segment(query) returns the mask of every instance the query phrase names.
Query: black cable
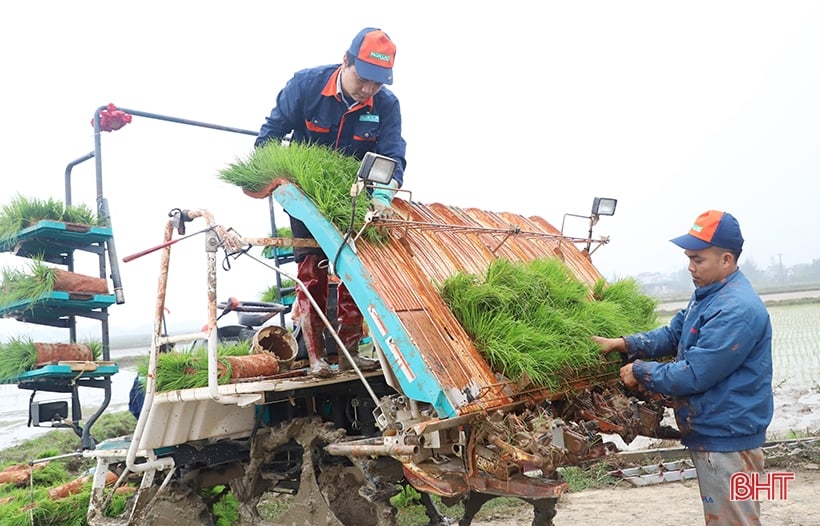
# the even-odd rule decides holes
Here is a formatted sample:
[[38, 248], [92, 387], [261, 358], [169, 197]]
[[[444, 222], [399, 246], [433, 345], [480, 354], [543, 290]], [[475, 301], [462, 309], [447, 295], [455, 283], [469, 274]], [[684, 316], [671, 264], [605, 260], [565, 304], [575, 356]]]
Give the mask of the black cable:
[[[242, 248], [239, 248], [233, 251], [229, 251], [225, 244], [225, 240], [219, 237], [218, 231], [214, 230], [219, 243], [218, 246], [222, 248], [224, 255], [222, 266], [223, 270], [227, 271], [231, 271], [231, 265], [229, 259], [232, 255], [237, 257], [240, 255], [249, 253], [253, 246], [252, 244], [248, 244]], [[235, 231], [233, 228], [229, 228], [228, 232]]]
[[[358, 192], [356, 196], [351, 196], [351, 210], [350, 221], [347, 229], [344, 235], [342, 243], [339, 246], [333, 259], [333, 268], [335, 269], [338, 258], [344, 245], [349, 241], [352, 234], [355, 221], [355, 213], [356, 209], [357, 201], [359, 195]], [[354, 185], [356, 182], [355, 177], [354, 179]]]

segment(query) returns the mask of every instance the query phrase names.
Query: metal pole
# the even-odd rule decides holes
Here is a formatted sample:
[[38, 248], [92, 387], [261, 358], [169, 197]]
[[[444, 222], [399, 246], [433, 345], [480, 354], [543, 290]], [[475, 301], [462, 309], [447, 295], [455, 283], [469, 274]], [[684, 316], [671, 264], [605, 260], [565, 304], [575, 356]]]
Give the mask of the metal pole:
[[94, 157], [96, 153], [92, 151], [77, 159], [76, 159], [68, 164], [65, 171], [65, 203], [66, 207], [71, 206], [72, 202], [71, 177], [73, 167]]

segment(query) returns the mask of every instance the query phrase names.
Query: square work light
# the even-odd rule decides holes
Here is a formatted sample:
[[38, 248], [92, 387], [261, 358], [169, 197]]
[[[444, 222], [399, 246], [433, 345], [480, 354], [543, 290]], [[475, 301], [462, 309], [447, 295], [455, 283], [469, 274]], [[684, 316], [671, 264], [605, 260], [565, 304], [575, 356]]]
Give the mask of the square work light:
[[397, 164], [396, 161], [389, 157], [371, 152], [367, 152], [361, 162], [358, 172], [358, 177], [368, 183], [374, 183], [383, 185], [387, 185], [392, 179]]
[[591, 214], [593, 216], [610, 216], [614, 215], [618, 199], [594, 197]]

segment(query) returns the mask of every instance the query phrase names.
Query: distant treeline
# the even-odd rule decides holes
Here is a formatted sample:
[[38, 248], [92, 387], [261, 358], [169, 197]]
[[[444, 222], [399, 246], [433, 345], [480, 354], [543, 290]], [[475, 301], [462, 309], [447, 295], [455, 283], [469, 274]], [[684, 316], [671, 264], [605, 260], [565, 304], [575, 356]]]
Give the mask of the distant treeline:
[[[740, 262], [740, 268], [758, 292], [763, 293], [785, 292], [820, 289], [820, 259], [815, 259], [811, 264], [800, 264], [792, 266], [785, 266], [778, 262], [762, 268], [751, 259], [746, 259], [741, 255]], [[641, 274], [635, 278], [641, 283], [645, 293], [662, 301], [668, 301], [691, 295], [693, 285], [689, 271], [684, 267], [678, 271], [670, 274], [652, 273]]]

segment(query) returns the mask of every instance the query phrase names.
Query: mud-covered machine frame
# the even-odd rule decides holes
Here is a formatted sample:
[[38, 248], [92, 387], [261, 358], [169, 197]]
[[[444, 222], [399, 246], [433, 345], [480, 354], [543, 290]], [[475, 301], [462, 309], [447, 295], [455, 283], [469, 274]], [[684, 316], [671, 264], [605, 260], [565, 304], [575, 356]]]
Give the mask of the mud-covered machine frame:
[[[560, 256], [580, 279], [591, 283], [600, 277], [589, 260], [589, 244], [607, 242], [567, 237], [541, 219], [418, 203], [398, 197], [394, 200], [395, 217], [383, 218], [369, 214], [364, 228], [381, 228], [390, 232], [390, 242], [376, 246], [357, 236], [344, 236], [320, 214], [311, 200], [289, 181], [278, 180], [271, 195], [289, 215], [302, 220], [326, 254], [333, 254], [331, 271], [345, 283], [365, 318], [381, 364], [381, 371], [364, 373], [357, 368], [323, 379], [310, 377], [306, 369], [291, 369], [269, 377], [219, 384], [217, 360], [217, 259], [220, 252], [232, 260], [244, 256], [291, 280], [307, 294], [303, 283], [283, 269], [250, 253], [251, 246], [284, 246], [295, 241], [281, 238], [246, 238], [216, 222], [206, 209], [176, 210], [166, 223], [143, 410], [130, 441], [105, 443], [85, 455], [98, 459], [89, 512], [89, 524], [107, 524], [101, 513], [112, 493], [105, 488], [105, 474], [111, 466], [119, 467], [119, 486], [132, 475], [142, 476], [127, 523], [148, 524], [152, 509], [175, 484], [203, 487], [226, 483], [239, 501], [242, 523], [260, 523], [255, 506], [263, 491], [280, 491], [294, 496], [281, 523], [359, 524], [354, 507], [380, 525], [394, 524], [394, 510], [387, 500], [406, 482], [424, 494], [467, 503], [461, 524], [467, 524], [484, 501], [495, 496], [519, 497], [535, 504], [535, 524], [550, 524], [556, 498], [567, 488], [556, 468], [580, 464], [611, 453], [612, 445], [602, 442], [599, 432], [620, 434], [627, 442], [639, 434], [654, 436], [659, 426], [664, 406], [627, 396], [611, 373], [592, 369], [564, 392], [522, 388], [496, 375], [444, 304], [434, 284], [462, 269], [477, 273], [498, 256], [518, 261]], [[163, 336], [162, 324], [171, 248], [187, 222], [204, 220], [208, 313], [207, 329], [193, 334]], [[159, 351], [168, 345], [204, 339], [208, 341], [208, 387], [156, 393], [155, 382]], [[328, 318], [321, 313], [340, 353], [346, 351]], [[342, 480], [358, 491], [341, 491]]]

